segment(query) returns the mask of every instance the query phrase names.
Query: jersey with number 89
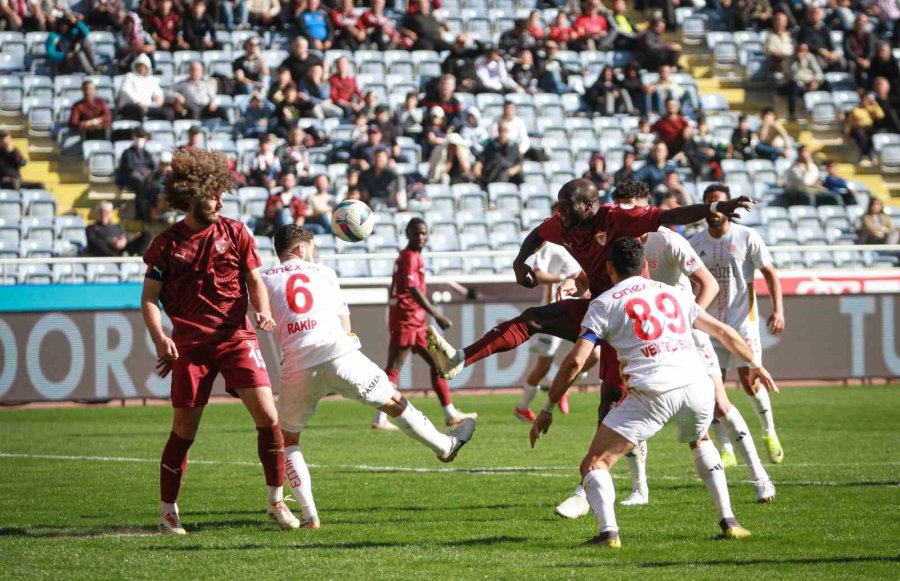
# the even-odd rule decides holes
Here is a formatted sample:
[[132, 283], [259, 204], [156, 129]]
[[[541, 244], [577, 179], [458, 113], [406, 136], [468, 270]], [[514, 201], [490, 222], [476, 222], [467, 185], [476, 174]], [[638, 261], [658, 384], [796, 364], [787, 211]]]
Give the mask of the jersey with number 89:
[[341, 326], [340, 316], [349, 314], [349, 310], [342, 296], [336, 273], [329, 267], [306, 261], [294, 259], [263, 271], [262, 278], [268, 292], [272, 311], [276, 324], [276, 335], [284, 355], [282, 363], [282, 379], [288, 382], [293, 374], [334, 359], [359, 348], [359, 342], [348, 336]]
[[622, 281], [592, 301], [582, 323], [584, 330], [581, 338], [597, 343], [604, 339], [618, 351], [621, 372], [629, 390], [640, 390], [660, 393], [695, 384], [702, 384], [707, 374], [692, 337], [692, 325], [701, 310], [690, 294], [665, 284], [638, 277], [632, 277]]

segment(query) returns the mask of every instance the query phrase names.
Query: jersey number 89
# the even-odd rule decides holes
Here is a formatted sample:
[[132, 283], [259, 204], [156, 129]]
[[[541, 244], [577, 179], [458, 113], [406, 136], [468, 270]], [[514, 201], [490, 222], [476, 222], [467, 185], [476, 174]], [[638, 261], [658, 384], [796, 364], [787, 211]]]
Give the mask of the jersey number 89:
[[[645, 299], [635, 297], [628, 301], [625, 306], [625, 311], [630, 320], [634, 321], [633, 327], [636, 337], [641, 340], [650, 341], [658, 339], [663, 334], [663, 322], [654, 315], [653, 308]], [[656, 309], [664, 318], [669, 320], [666, 327], [675, 334], [683, 334], [687, 328], [681, 309], [676, 299], [668, 293], [656, 295], [655, 302]]]

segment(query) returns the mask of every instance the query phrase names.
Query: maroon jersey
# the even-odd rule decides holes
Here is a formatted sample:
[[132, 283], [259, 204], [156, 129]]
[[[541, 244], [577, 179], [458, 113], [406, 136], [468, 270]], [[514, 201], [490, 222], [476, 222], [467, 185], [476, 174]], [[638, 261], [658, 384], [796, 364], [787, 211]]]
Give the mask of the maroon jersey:
[[198, 232], [193, 231], [181, 220], [156, 237], [143, 257], [148, 266], [146, 276], [163, 282], [160, 298], [162, 305], [173, 323], [173, 340], [179, 347], [235, 339], [255, 339], [255, 332], [247, 316], [249, 299], [246, 286], [242, 274], [259, 267], [261, 263], [254, 238], [243, 223], [220, 216], [217, 222]]
[[617, 239], [626, 236], [637, 237], [659, 229], [661, 212], [658, 208], [634, 206], [621, 206], [606, 204], [601, 205], [597, 213], [584, 225], [566, 230], [563, 226], [559, 214], [550, 217], [539, 226], [539, 234], [543, 240], [561, 245], [566, 248], [573, 258], [579, 263], [589, 280], [591, 295], [595, 297], [613, 286], [604, 265], [608, 259], [609, 245]]
[[420, 252], [404, 249], [400, 253], [395, 265], [390, 293], [389, 308], [389, 327], [392, 332], [424, 327], [426, 320], [426, 312], [415, 300], [410, 293], [410, 289], [417, 288], [424, 296], [426, 292], [426, 273], [424, 261]]

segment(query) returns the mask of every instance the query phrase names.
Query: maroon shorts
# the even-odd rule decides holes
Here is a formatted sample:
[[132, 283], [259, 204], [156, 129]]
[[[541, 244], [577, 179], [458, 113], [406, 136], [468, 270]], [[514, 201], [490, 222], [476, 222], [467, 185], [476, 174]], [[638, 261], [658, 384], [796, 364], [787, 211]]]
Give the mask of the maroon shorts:
[[426, 327], [413, 327], [411, 328], [402, 328], [398, 330], [392, 330], [390, 334], [390, 342], [389, 346], [391, 349], [410, 348], [419, 348], [423, 350], [427, 348], [426, 335]]
[[240, 389], [272, 386], [257, 339], [240, 339], [186, 347], [179, 347], [179, 357], [173, 362], [172, 373], [171, 400], [174, 408], [191, 408], [207, 405], [215, 379], [220, 372], [224, 377], [227, 391], [233, 395]]
[[[616, 350], [605, 341], [600, 342], [601, 349], [599, 365], [599, 376], [602, 381], [618, 387], [622, 390], [625, 390], [625, 385], [620, 373], [618, 358]], [[569, 299], [558, 303], [563, 307], [570, 319], [580, 328], [591, 301], [588, 299]]]

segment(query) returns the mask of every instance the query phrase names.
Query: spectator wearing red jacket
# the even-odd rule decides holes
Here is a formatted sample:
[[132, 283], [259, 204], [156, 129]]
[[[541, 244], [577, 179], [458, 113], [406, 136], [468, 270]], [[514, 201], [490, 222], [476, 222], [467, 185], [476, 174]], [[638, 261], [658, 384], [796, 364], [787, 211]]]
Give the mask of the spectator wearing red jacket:
[[330, 89], [330, 98], [333, 103], [338, 106], [344, 111], [344, 115], [348, 117], [360, 111], [364, 105], [364, 96], [358, 85], [355, 77], [351, 75], [350, 66], [349, 61], [344, 57], [340, 57], [335, 64], [335, 74], [329, 79]]
[[684, 117], [680, 115], [680, 105], [675, 99], [667, 99], [665, 103], [666, 115], [652, 125], [651, 130], [656, 133], [660, 141], [666, 144], [670, 158], [682, 151], [684, 143], [684, 131], [689, 123]]
[[360, 48], [360, 44], [365, 40], [366, 36], [365, 32], [359, 18], [354, 11], [354, 7], [353, 0], [341, 0], [339, 7], [331, 11], [330, 18], [334, 35], [333, 48], [354, 51]]
[[371, 9], [362, 14], [360, 18], [360, 23], [366, 37], [366, 42], [379, 50], [387, 50], [393, 46], [401, 44], [402, 40], [396, 29], [395, 23], [384, 12], [385, 4], [385, 0], [372, 0], [371, 5]]
[[111, 124], [111, 115], [108, 105], [104, 99], [96, 96], [96, 88], [92, 80], [87, 80], [82, 83], [83, 98], [75, 104], [72, 108], [68, 125], [72, 130], [80, 133], [83, 140], [95, 139], [104, 140], [110, 140]]
[[601, 13], [601, 5], [600, 0], [589, 0], [585, 10], [575, 21], [573, 26], [577, 39], [576, 46], [583, 50], [598, 50], [610, 47], [614, 35], [610, 34], [610, 25], [606, 15]]

